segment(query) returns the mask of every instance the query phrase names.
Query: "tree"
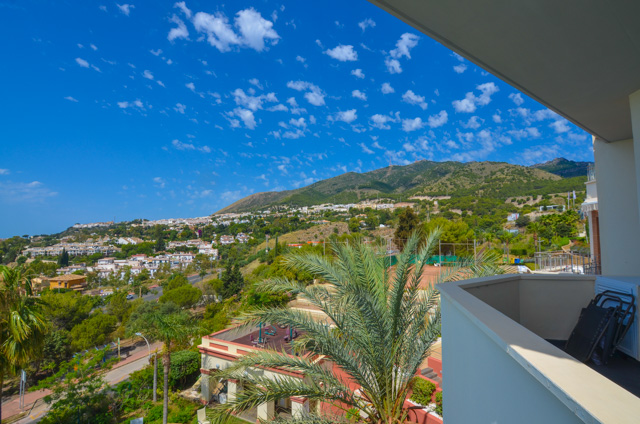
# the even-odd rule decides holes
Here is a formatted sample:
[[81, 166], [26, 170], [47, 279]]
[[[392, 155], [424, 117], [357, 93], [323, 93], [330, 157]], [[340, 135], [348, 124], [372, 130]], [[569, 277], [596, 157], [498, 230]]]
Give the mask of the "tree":
[[0, 271], [2, 278], [0, 282], [0, 415], [1, 417], [2, 391], [5, 376], [11, 375], [21, 368], [26, 367], [41, 355], [45, 335], [49, 330], [43, 314], [40, 300], [32, 296], [33, 292], [30, 278], [24, 276], [19, 268], [13, 269], [1, 264]]
[[[413, 385], [414, 377], [427, 356], [427, 352], [440, 333], [439, 293], [434, 287], [420, 288], [421, 276], [430, 254], [437, 243], [439, 232], [426, 235], [422, 248], [417, 233], [410, 236], [394, 269], [387, 268], [380, 259], [382, 253], [358, 240], [350, 244], [331, 243], [336, 260], [329, 260], [317, 254], [297, 254], [286, 257], [290, 266], [310, 272], [323, 281], [322, 285], [309, 285], [285, 278], [277, 278], [262, 283], [264, 289], [300, 295], [328, 316], [333, 324], [330, 328], [324, 320], [319, 320], [310, 313], [289, 308], [261, 308], [246, 313], [242, 320], [247, 325], [267, 322], [296, 328], [301, 334], [292, 347], [298, 355], [290, 355], [279, 351], [259, 350], [240, 358], [230, 367], [218, 372], [216, 378], [238, 379], [243, 389], [225, 404], [214, 407], [215, 417], [221, 421], [230, 413], [237, 413], [264, 403], [294, 396], [314, 401], [322, 401], [344, 411], [353, 409], [367, 417], [367, 423], [404, 424], [409, 413], [403, 404]], [[493, 275], [498, 269], [495, 264], [475, 265], [471, 262], [459, 274], [460, 268], [452, 268], [449, 272], [440, 274], [440, 281], [449, 278]], [[304, 379], [281, 374], [277, 381], [247, 370], [271, 368], [305, 374]], [[322, 355], [340, 368], [346, 377], [337, 376], [332, 369], [314, 361]], [[333, 423], [336, 419], [315, 416], [313, 411], [310, 416], [296, 422]], [[349, 387], [358, 386], [357, 392]]]
[[118, 320], [115, 316], [103, 314], [102, 311], [94, 314], [88, 319], [77, 325], [71, 331], [72, 343], [72, 347], [77, 351], [83, 350], [102, 345], [110, 341], [110, 335], [116, 328]]
[[[113, 422], [113, 418], [110, 408], [111, 404], [107, 391], [108, 385], [97, 368], [100, 368], [106, 354], [106, 350], [88, 352], [61, 364], [60, 369], [56, 374], [40, 382], [37, 388], [47, 388], [51, 390], [51, 394], [45, 397], [45, 401], [52, 406], [46, 416], [42, 419], [41, 423], [46, 424], [69, 423], [90, 423], [105, 424]], [[101, 368], [108, 368], [108, 365]]]
[[190, 308], [196, 305], [202, 297], [202, 291], [199, 289], [190, 285], [186, 285], [164, 292], [158, 300], [163, 303], [172, 302], [182, 308]]
[[171, 351], [177, 345], [184, 345], [195, 334], [201, 329], [194, 324], [190, 315], [184, 311], [180, 311], [175, 304], [169, 302], [162, 304], [158, 304], [146, 303], [140, 306], [132, 315], [128, 323], [128, 334], [133, 334], [139, 332], [145, 335], [150, 341], [154, 341], [158, 340], [164, 343], [163, 353], [164, 381], [163, 389], [164, 393], [163, 406], [163, 424], [167, 424], [168, 412], [168, 403], [169, 399], [168, 392], [169, 384], [168, 379], [171, 366]]
[[63, 247], [63, 250], [59, 258], [58, 259], [58, 266], [61, 267], [67, 267], [69, 264], [69, 256], [67, 251]]
[[522, 215], [518, 217], [515, 222], [516, 226], [520, 228], [527, 227], [527, 226], [530, 222], [530, 218], [526, 215]]
[[400, 214], [398, 218], [398, 225], [394, 234], [394, 241], [396, 245], [401, 251], [404, 247], [406, 242], [414, 231], [418, 228], [419, 220], [417, 215], [416, 215], [411, 207], [406, 207]]
[[355, 233], [360, 231], [360, 222], [358, 218], [354, 217], [351, 217], [348, 223], [348, 228], [351, 233]]
[[228, 263], [226, 268], [221, 277], [223, 284], [221, 292], [222, 297], [226, 299], [233, 296], [237, 294], [241, 291], [244, 286], [244, 279], [239, 269], [239, 266], [237, 262], [232, 267], [230, 263]]

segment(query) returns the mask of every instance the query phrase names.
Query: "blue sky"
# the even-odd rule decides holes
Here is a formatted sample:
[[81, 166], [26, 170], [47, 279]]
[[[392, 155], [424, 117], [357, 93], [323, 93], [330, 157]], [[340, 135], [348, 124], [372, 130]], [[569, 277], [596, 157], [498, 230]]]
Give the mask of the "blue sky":
[[3, 80], [0, 135], [0, 236], [58, 232], [77, 222], [205, 216], [251, 193], [296, 188], [349, 171], [364, 172], [392, 164], [407, 164], [416, 160], [501, 161], [529, 165], [561, 156], [576, 160], [593, 160], [591, 141], [586, 133], [509, 86], [366, 1], [300, 1], [164, 2], [0, 1], [0, 34], [4, 40], [0, 76]]

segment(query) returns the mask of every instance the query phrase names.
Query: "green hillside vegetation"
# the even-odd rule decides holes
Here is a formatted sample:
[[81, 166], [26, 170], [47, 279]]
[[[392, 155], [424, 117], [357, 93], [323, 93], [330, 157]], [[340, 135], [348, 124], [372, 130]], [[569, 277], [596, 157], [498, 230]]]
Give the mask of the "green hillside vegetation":
[[550, 161], [532, 166], [534, 168], [540, 169], [566, 178], [580, 176], [586, 176], [588, 167], [591, 162], [576, 162], [568, 160], [564, 158], [557, 158]]
[[[279, 192], [258, 193], [244, 198], [221, 210], [217, 213], [253, 211], [279, 205], [298, 206], [308, 206], [326, 203], [345, 204], [369, 199], [384, 198], [400, 201], [405, 200], [412, 196], [441, 196], [445, 195], [457, 198], [470, 196], [494, 199], [504, 201], [507, 197], [541, 195], [577, 190], [582, 192], [586, 179], [583, 175], [564, 178], [542, 169], [497, 162], [436, 162], [423, 160], [404, 166], [391, 166], [364, 173], [349, 172], [299, 189]], [[567, 173], [571, 165], [566, 161], [561, 163]], [[579, 169], [582, 163], [572, 162]]]

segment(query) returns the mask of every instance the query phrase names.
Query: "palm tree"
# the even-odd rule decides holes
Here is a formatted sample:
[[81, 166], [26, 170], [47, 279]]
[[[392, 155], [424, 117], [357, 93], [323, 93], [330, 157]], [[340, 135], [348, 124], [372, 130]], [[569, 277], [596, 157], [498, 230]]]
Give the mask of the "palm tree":
[[158, 304], [145, 303], [141, 305], [131, 318], [127, 326], [129, 334], [139, 332], [146, 336], [150, 341], [162, 341], [164, 345], [163, 353], [164, 378], [163, 383], [163, 424], [167, 424], [168, 414], [168, 405], [169, 375], [171, 364], [171, 351], [175, 346], [187, 343], [193, 335], [198, 333], [200, 329], [193, 321], [192, 317], [186, 312], [181, 310], [172, 303]]
[[[415, 233], [408, 240], [395, 268], [386, 268], [379, 252], [358, 240], [353, 244], [347, 245], [331, 242], [335, 260], [312, 254], [296, 254], [285, 257], [288, 265], [321, 278], [325, 284], [308, 285], [284, 278], [276, 278], [261, 284], [268, 290], [301, 295], [326, 314], [329, 320], [322, 321], [303, 311], [285, 308], [253, 310], [240, 318], [247, 326], [263, 322], [281, 324], [296, 328], [301, 334], [292, 347], [299, 355], [288, 355], [283, 352], [263, 350], [242, 357], [232, 366], [216, 374], [222, 378], [237, 379], [242, 383], [243, 390], [225, 404], [214, 408], [213, 419], [223, 423], [227, 417], [265, 403], [294, 396], [329, 403], [342, 411], [356, 410], [371, 423], [397, 424], [406, 421], [409, 412], [403, 405], [413, 385], [414, 377], [427, 355], [428, 350], [440, 333], [439, 293], [435, 287], [421, 288], [421, 276], [430, 253], [436, 245], [441, 231], [437, 230], [426, 237], [422, 244]], [[248, 371], [258, 368], [302, 372], [307, 377], [302, 380], [284, 375], [275, 380]], [[339, 367], [360, 389], [353, 391], [345, 379], [313, 360], [322, 355]], [[466, 277], [497, 273], [497, 268], [470, 263], [463, 273]], [[321, 416], [312, 411], [309, 417], [291, 419], [287, 422], [339, 423], [339, 418]], [[461, 268], [447, 268], [440, 275], [441, 282], [460, 274]]]
[[0, 268], [1, 281], [0, 279], [0, 415], [1, 417], [2, 391], [5, 376], [14, 374], [16, 370], [25, 367], [39, 356], [48, 327], [41, 312], [42, 306], [39, 300], [32, 296], [32, 286], [30, 278], [23, 276], [20, 268], [12, 269], [3, 265]]

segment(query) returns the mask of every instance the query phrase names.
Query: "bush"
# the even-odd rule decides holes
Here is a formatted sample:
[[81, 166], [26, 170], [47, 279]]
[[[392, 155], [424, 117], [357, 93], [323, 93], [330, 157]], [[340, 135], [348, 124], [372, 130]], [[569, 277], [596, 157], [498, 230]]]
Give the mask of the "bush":
[[147, 421], [151, 422], [157, 420], [162, 419], [163, 415], [163, 405], [157, 405], [152, 408], [149, 411], [146, 415], [145, 419], [145, 423]]
[[435, 396], [436, 402], [436, 407], [435, 412], [442, 417], [443, 415], [443, 407], [442, 392], [437, 392]]
[[176, 387], [179, 385], [183, 385], [189, 378], [200, 371], [200, 355], [198, 352], [183, 350], [171, 354], [171, 367], [169, 375], [169, 379], [171, 387]]
[[418, 377], [414, 378], [413, 392], [410, 399], [415, 402], [425, 406], [431, 403], [432, 394], [436, 390], [436, 386], [431, 382]]

